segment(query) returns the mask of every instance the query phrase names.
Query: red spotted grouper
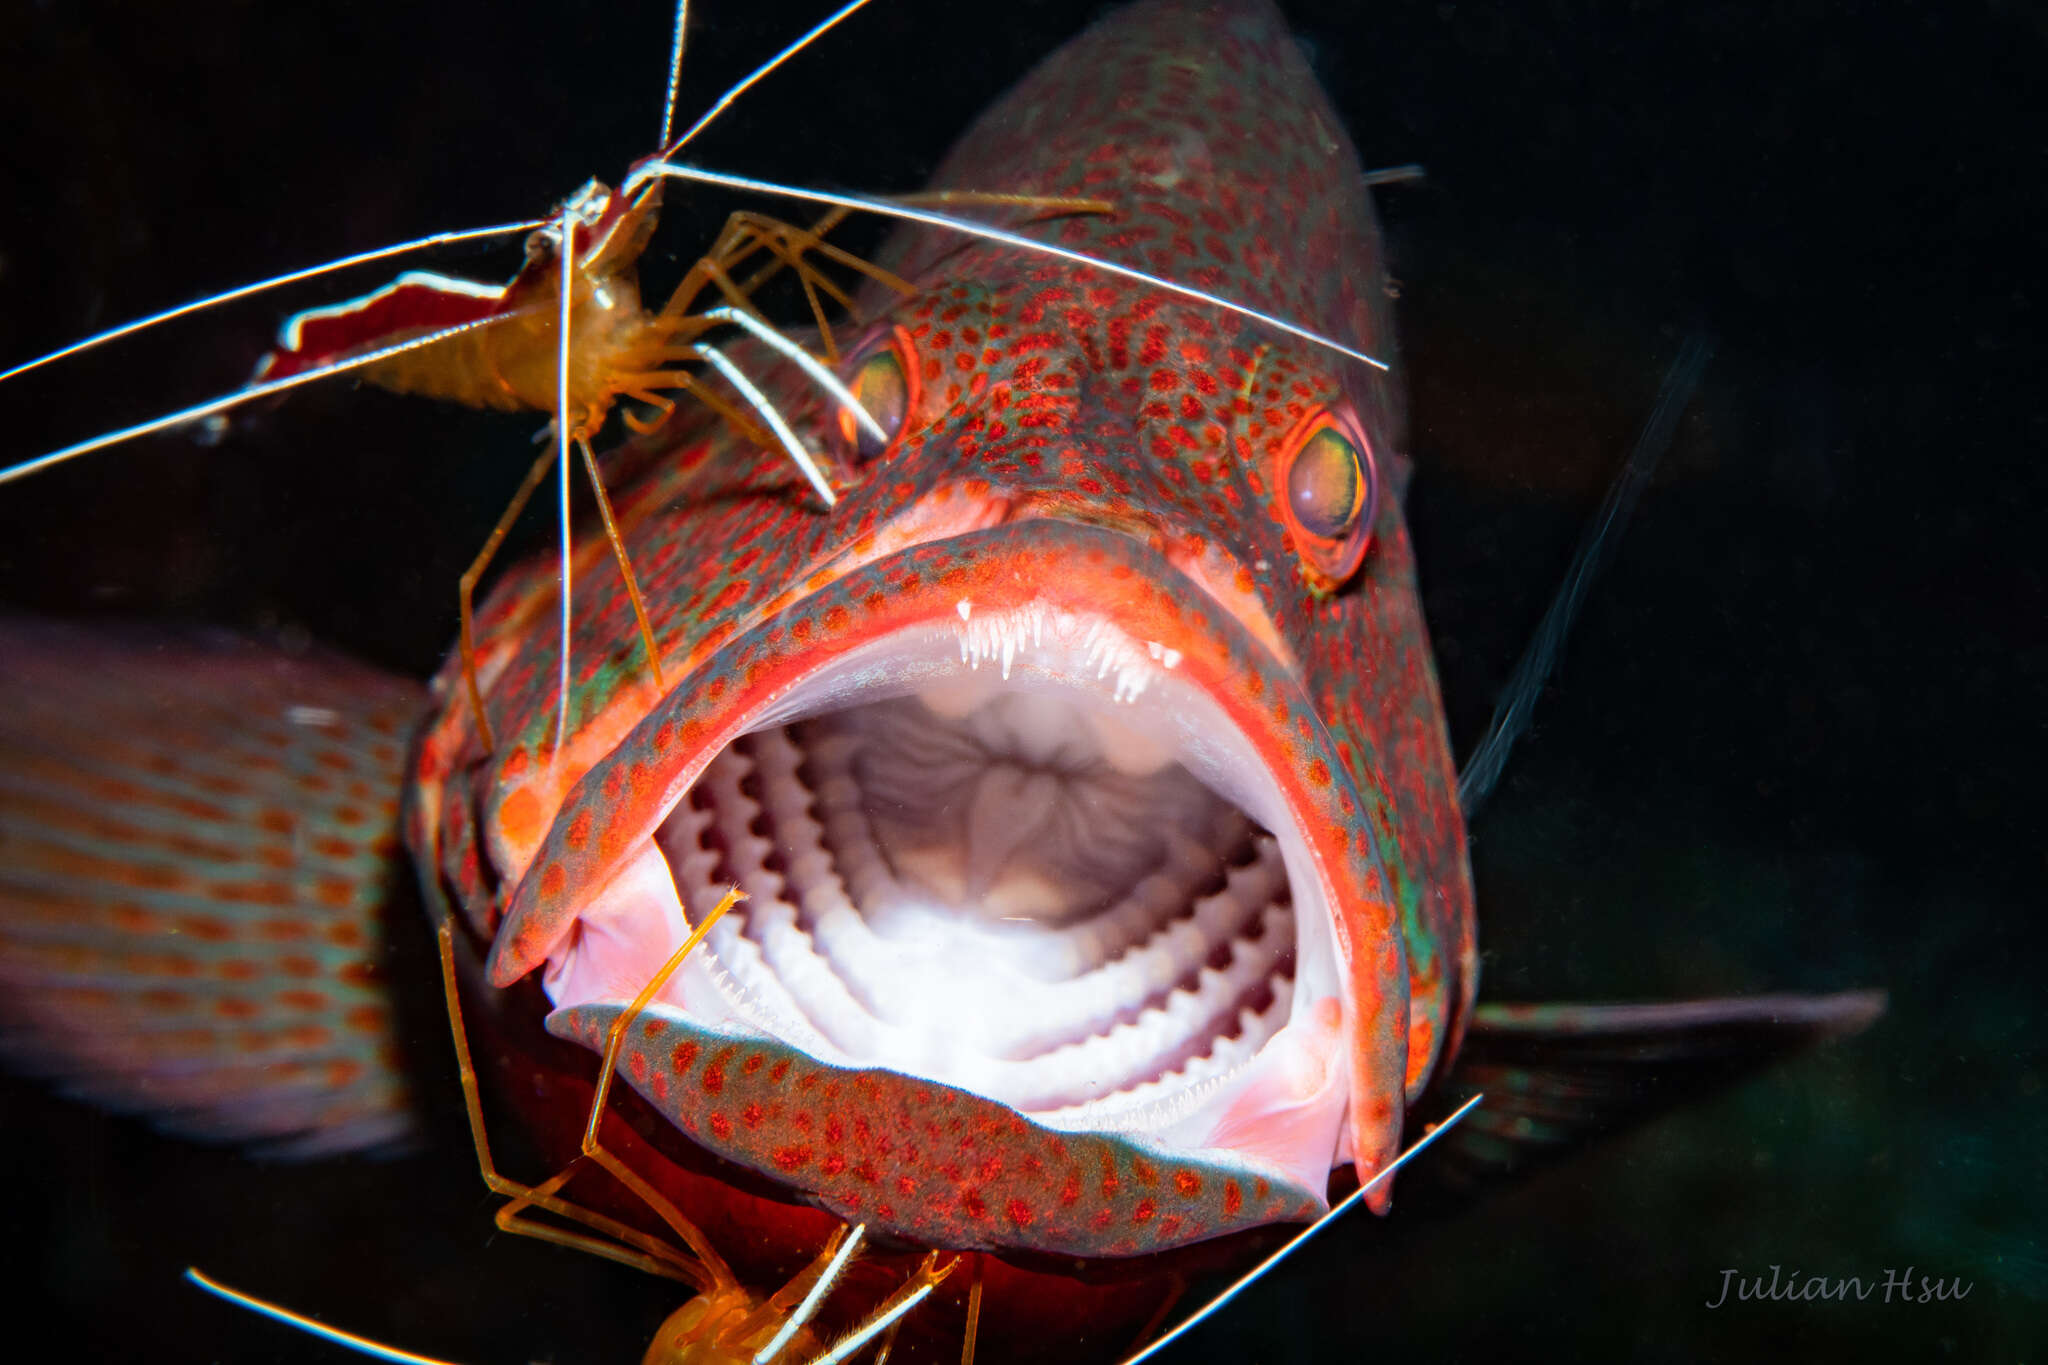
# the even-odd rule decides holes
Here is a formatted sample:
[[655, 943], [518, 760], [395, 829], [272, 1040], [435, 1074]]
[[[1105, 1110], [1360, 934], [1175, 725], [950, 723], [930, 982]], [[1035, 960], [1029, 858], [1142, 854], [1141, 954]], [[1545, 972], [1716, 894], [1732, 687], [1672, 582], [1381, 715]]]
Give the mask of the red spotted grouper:
[[[452, 924], [484, 1068], [562, 1161], [573, 1155], [589, 1094], [590, 1049], [730, 884], [746, 892], [627, 1033], [611, 1146], [752, 1273], [810, 1255], [842, 1219], [892, 1244], [984, 1253], [990, 1347], [1139, 1323], [1158, 1305], [1161, 1266], [1226, 1264], [1268, 1228], [1322, 1213], [1335, 1167], [1367, 1180], [1390, 1161], [1460, 1055], [1509, 1092], [1463, 1156], [1480, 1164], [1550, 1108], [1531, 1101], [1544, 1044], [1597, 1069], [1646, 1035], [1710, 1035], [1741, 1054], [1867, 1018], [1867, 1001], [1475, 1012], [1478, 962], [1463, 821], [1395, 477], [1402, 436], [1395, 378], [1261, 321], [1077, 263], [922, 228], [895, 238], [881, 260], [917, 289], [876, 295], [840, 373], [885, 429], [878, 441], [767, 348], [736, 352], [804, 442], [827, 457], [840, 500], [825, 511], [782, 459], [695, 411], [611, 456], [606, 475], [662, 653], [664, 690], [647, 667], [621, 580], [592, 536], [577, 567], [567, 741], [556, 750], [555, 565], [542, 559], [508, 573], [478, 617], [489, 750], [451, 665], [427, 694], [344, 663], [192, 640], [171, 648], [22, 623], [6, 633], [0, 940], [14, 1057], [187, 1134], [282, 1140], [306, 1152], [364, 1146], [402, 1132], [409, 1098], [393, 1067], [374, 922], [401, 825], [435, 919]], [[1112, 15], [1005, 96], [959, 143], [937, 185], [1109, 199], [1116, 210], [1024, 229], [1066, 247], [1192, 285], [1384, 357], [1394, 348], [1379, 240], [1357, 156], [1279, 17], [1264, 0], [1149, 0]]]

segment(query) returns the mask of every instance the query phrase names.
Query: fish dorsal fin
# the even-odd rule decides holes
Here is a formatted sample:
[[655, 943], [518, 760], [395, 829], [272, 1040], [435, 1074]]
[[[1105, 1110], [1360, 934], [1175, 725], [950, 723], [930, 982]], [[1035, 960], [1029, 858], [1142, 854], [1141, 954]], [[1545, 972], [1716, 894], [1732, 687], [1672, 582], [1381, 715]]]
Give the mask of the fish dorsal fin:
[[1482, 1004], [1477, 1008], [1453, 1075], [1456, 1096], [1476, 1090], [1487, 1094], [1487, 1104], [1447, 1137], [1437, 1165], [1447, 1185], [1468, 1188], [1531, 1168], [1598, 1135], [1647, 1120], [1819, 1042], [1859, 1032], [1882, 1014], [1886, 997], [1882, 991], [1852, 991], [1825, 995], [1782, 994], [1646, 1004]]
[[1459, 772], [1458, 792], [1461, 809], [1469, 820], [1497, 784], [1512, 747], [1526, 728], [1535, 701], [1554, 668], [1591, 581], [1598, 575], [1657, 465], [1675, 435], [1677, 424], [1711, 356], [1712, 346], [1702, 335], [1691, 336], [1666, 374], [1656, 402], [1619, 474], [1584, 534], [1561, 585], [1509, 679], [1486, 729]]

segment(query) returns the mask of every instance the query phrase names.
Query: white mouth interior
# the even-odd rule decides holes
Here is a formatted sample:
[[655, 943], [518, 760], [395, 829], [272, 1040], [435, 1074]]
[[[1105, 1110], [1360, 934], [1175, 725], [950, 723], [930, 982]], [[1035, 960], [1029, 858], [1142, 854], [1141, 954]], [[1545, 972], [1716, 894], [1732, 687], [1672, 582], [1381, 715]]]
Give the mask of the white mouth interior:
[[736, 882], [749, 896], [715, 927], [658, 998], [707, 1023], [746, 1025], [840, 1066], [885, 1068], [960, 1086], [1057, 1128], [1136, 1131], [1185, 1147], [1221, 1146], [1276, 1162], [1314, 1189], [1337, 1158], [1345, 1088], [1332, 1057], [1329, 1001], [1339, 991], [1325, 893], [1272, 775], [1212, 698], [1174, 674], [1175, 652], [1132, 640], [1109, 622], [1032, 608], [981, 617], [963, 602], [958, 618], [912, 628], [844, 655], [796, 689], [716, 757], [629, 869], [601, 895], [549, 961], [544, 984], [558, 1005], [631, 1000], [696, 921]]

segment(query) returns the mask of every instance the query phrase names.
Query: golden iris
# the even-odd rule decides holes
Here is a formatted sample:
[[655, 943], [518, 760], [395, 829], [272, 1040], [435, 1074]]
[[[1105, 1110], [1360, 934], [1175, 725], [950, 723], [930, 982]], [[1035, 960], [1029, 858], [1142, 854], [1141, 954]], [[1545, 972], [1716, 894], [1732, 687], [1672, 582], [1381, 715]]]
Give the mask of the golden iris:
[[901, 430], [908, 415], [909, 385], [894, 347], [884, 347], [863, 360], [847, 387], [888, 438], [881, 441], [849, 411], [842, 410], [839, 416], [841, 434], [860, 460], [870, 460], [880, 456]]
[[1365, 484], [1361, 458], [1354, 444], [1336, 427], [1324, 426], [1302, 445], [1288, 471], [1287, 494], [1296, 519], [1309, 534], [1329, 539], [1339, 539], [1350, 531], [1363, 508]]

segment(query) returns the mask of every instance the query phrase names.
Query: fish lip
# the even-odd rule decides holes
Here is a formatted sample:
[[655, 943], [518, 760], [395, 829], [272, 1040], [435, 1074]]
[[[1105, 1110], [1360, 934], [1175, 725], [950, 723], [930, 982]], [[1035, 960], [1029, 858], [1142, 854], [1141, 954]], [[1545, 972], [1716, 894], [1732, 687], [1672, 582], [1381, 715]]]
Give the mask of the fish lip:
[[1295, 674], [1260, 645], [1237, 617], [1150, 545], [1120, 531], [1044, 517], [1027, 543], [1007, 534], [1015, 526], [1004, 516], [978, 530], [911, 545], [877, 556], [782, 604], [679, 683], [567, 797], [513, 894], [487, 964], [491, 981], [502, 988], [541, 963], [677, 805], [714, 757], [742, 734], [778, 722], [777, 707], [861, 646], [899, 628], [957, 619], [963, 602], [983, 618], [1034, 607], [1117, 618], [1126, 636], [1181, 655], [1182, 678], [1215, 702], [1253, 745], [1306, 854], [1288, 862], [1290, 883], [1316, 888], [1337, 946], [1351, 1089], [1350, 1144], [1363, 1169], [1390, 1159], [1399, 1134], [1407, 1007], [1405, 954], [1370, 825], [1315, 709]]

